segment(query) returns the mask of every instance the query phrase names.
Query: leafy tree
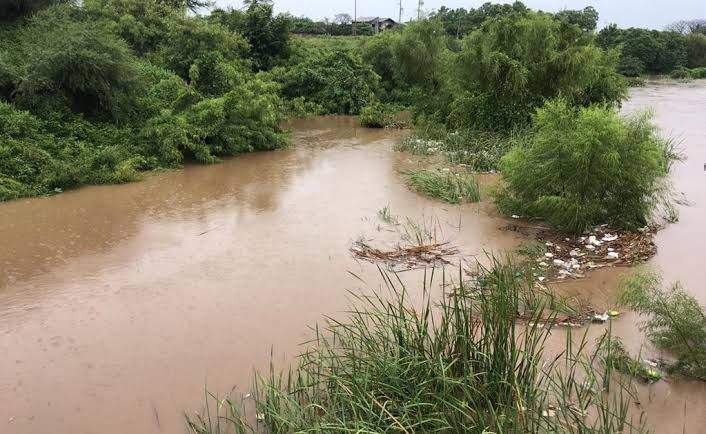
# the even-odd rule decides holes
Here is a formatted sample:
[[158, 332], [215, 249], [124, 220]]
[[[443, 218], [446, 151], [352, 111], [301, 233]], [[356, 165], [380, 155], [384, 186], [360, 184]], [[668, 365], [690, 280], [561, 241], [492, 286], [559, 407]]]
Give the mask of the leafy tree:
[[520, 1], [516, 1], [511, 4], [502, 4], [486, 2], [478, 8], [472, 8], [467, 10], [463, 8], [451, 9], [443, 6], [431, 14], [429, 18], [441, 21], [445, 31], [449, 36], [453, 36], [457, 38], [461, 38], [479, 27], [485, 21], [489, 19], [513, 15], [522, 14], [528, 11], [527, 7]]
[[291, 99], [302, 97], [323, 107], [326, 113], [339, 114], [358, 114], [363, 107], [376, 100], [376, 95], [379, 85], [379, 77], [368, 64], [364, 63], [359, 54], [346, 50], [322, 50], [311, 52], [305, 60], [288, 68], [280, 67], [274, 68], [270, 73], [270, 77], [282, 84], [282, 92], [284, 96]]
[[616, 24], [612, 23], [600, 30], [597, 35], [595, 41], [596, 45], [604, 49], [617, 48], [622, 41], [622, 31]]
[[637, 77], [641, 75], [645, 72], [645, 65], [642, 60], [632, 56], [626, 55], [622, 55], [617, 70], [619, 72], [627, 77]]
[[256, 1], [251, 1], [245, 12], [233, 9], [227, 11], [218, 9], [212, 12], [210, 18], [212, 22], [220, 23], [232, 31], [243, 35], [250, 45], [250, 54], [255, 68], [259, 70], [268, 70], [289, 57], [290, 53], [290, 20], [286, 15], [273, 15], [273, 6], [270, 2]]
[[399, 73], [405, 84], [421, 86], [431, 89], [435, 88], [440, 80], [442, 55], [446, 47], [446, 39], [441, 22], [437, 20], [414, 21], [407, 25], [402, 33], [396, 46], [395, 60], [399, 65]]
[[22, 17], [26, 17], [41, 9], [57, 4], [66, 3], [70, 2], [70, 0], [3, 0], [0, 4], [0, 22], [5, 21], [12, 21]]
[[556, 17], [560, 20], [567, 22], [567, 23], [576, 25], [584, 31], [593, 31], [596, 29], [599, 15], [595, 8], [589, 6], [581, 10], [564, 10], [557, 13]]
[[199, 90], [207, 95], [219, 95], [231, 89], [240, 79], [240, 74], [250, 69], [247, 59], [249, 48], [247, 41], [240, 35], [232, 32], [222, 25], [210, 23], [205, 20], [198, 18], [194, 19], [182, 19], [171, 23], [168, 32], [168, 41], [161, 45], [155, 59], [184, 79], [194, 84]]
[[545, 100], [561, 95], [573, 105], [585, 106], [596, 103], [615, 104], [623, 98], [625, 89], [623, 81], [615, 72], [617, 53], [607, 53], [591, 44], [591, 37], [575, 26], [560, 22], [549, 16], [532, 13], [519, 17], [505, 17], [486, 22], [463, 41], [462, 48], [456, 57], [455, 64], [450, 81], [452, 101], [438, 104], [442, 107], [449, 106], [451, 112], [443, 116], [454, 126], [487, 130], [505, 130], [529, 123], [532, 112], [543, 104]]

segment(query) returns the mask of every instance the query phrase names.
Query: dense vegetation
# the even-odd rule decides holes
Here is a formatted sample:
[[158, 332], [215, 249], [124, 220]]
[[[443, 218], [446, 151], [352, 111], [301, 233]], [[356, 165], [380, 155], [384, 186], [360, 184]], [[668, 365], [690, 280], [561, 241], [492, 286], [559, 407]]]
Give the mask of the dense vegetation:
[[620, 29], [614, 24], [605, 27], [596, 35], [596, 44], [604, 49], [613, 48], [619, 49], [621, 53], [619, 71], [626, 76], [636, 76], [647, 73], [654, 74], [668, 74], [678, 68], [695, 68], [706, 67], [706, 27], [696, 25], [691, 27], [686, 22], [681, 25], [672, 25], [669, 30], [662, 31], [637, 28]]
[[[3, 24], [0, 30], [4, 42], [0, 54], [0, 200], [53, 192], [87, 183], [122, 182], [138, 178], [140, 171], [175, 166], [188, 159], [211, 163], [221, 156], [280, 147], [286, 143], [286, 135], [279, 126], [284, 117], [278, 85], [255, 73], [286, 57], [289, 35], [279, 27], [270, 5], [253, 2], [246, 12], [233, 11], [215, 15], [221, 20], [187, 16], [190, 3], [126, 0], [87, 0], [80, 6], [71, 2], [39, 2], [17, 9], [12, 23]], [[281, 45], [251, 43], [254, 27], [260, 31], [254, 38], [280, 39]], [[263, 29], [262, 22], [271, 23]]]
[[[124, 182], [138, 178], [142, 171], [179, 166], [186, 161], [212, 162], [225, 155], [284, 147], [288, 136], [279, 127], [288, 115], [329, 114], [361, 114], [364, 125], [382, 127], [399, 125], [393, 112], [407, 107], [422, 139], [439, 141], [448, 154], [480, 170], [494, 170], [516, 136], [531, 127], [533, 113], [547, 101], [560, 96], [570, 107], [617, 106], [625, 95], [625, 81], [615, 72], [618, 67], [627, 75], [626, 65], [671, 72], [676, 77], [700, 77], [706, 70], [697, 68], [705, 60], [703, 27], [685, 22], [678, 30], [657, 33], [607, 28], [595, 35], [597, 12], [592, 8], [548, 13], [531, 11], [519, 1], [509, 5], [486, 4], [474, 10], [441, 8], [428, 19], [411, 22], [400, 28], [361, 38], [292, 36], [293, 32], [335, 35], [352, 33], [351, 17], [341, 13], [321, 31], [305, 29], [317, 24], [308, 19], [274, 14], [270, 1], [250, 0], [245, 9], [215, 9], [196, 16], [206, 3], [193, 0], [89, 0], [79, 3], [69, 0], [36, 0], [5, 3], [0, 35], [5, 43], [0, 50], [0, 200], [54, 192], [88, 183]], [[654, 36], [660, 43], [642, 44]]]

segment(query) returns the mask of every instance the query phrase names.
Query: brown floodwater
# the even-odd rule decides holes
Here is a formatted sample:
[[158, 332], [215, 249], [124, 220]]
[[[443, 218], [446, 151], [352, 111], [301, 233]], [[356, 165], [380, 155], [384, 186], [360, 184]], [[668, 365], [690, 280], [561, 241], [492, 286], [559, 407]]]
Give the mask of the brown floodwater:
[[[395, 239], [375, 215], [386, 205], [395, 214], [433, 223], [440, 237], [456, 244], [465, 257], [513, 248], [524, 240], [519, 234], [499, 229], [507, 223], [488, 203], [454, 206], [439, 203], [410, 192], [399, 172], [418, 163], [415, 159], [391, 149], [401, 132], [362, 129], [349, 117], [323, 117], [293, 123], [293, 146], [281, 151], [244, 155], [210, 166], [192, 166], [148, 176], [144, 181], [125, 185], [88, 187], [54, 196], [0, 204], [0, 384], [0, 433], [132, 433], [185, 432], [183, 412], [201, 408], [205, 386], [215, 393], [249, 389], [253, 369], [267, 368], [271, 350], [277, 362], [287, 363], [298, 352], [298, 344], [310, 337], [308, 328], [325, 315], [340, 312], [348, 305], [348, 291], [375, 289], [380, 283], [375, 266], [353, 260], [347, 248], [361, 236], [383, 242]], [[626, 111], [653, 106], [658, 124], [667, 133], [681, 137], [689, 160], [675, 168], [674, 183], [693, 203], [682, 209], [681, 220], [658, 235], [659, 252], [652, 262], [671, 280], [680, 279], [702, 302], [706, 301], [703, 245], [706, 193], [703, 188], [706, 157], [706, 87], [702, 84], [654, 85], [633, 90]], [[657, 432], [698, 432], [706, 422], [706, 388], [703, 383], [670, 379], [641, 390], [641, 403]], [[620, 270], [601, 270], [585, 280], [565, 285], [562, 290], [607, 306], [612, 302]], [[629, 314], [612, 325], [634, 352], [647, 345], [638, 331], [635, 317]], [[589, 334], [599, 335], [601, 327], [593, 327]], [[404, 273], [414, 282], [419, 273]]]

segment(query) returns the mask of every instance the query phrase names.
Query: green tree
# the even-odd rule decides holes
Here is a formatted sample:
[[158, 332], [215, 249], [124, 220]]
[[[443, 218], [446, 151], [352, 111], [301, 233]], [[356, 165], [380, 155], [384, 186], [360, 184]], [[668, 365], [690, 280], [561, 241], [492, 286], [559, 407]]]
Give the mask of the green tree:
[[593, 31], [596, 29], [599, 16], [598, 12], [591, 5], [581, 10], [565, 10], [558, 12], [555, 16], [560, 20], [567, 22], [567, 23], [576, 25], [584, 31]]
[[450, 82], [452, 89], [449, 93], [454, 95], [448, 119], [454, 126], [487, 130], [506, 130], [519, 125], [527, 125], [534, 110], [542, 105], [546, 99], [561, 95], [573, 105], [616, 104], [625, 96], [624, 81], [614, 72], [618, 59], [617, 53], [607, 53], [591, 44], [591, 37], [576, 26], [566, 24], [546, 15], [532, 13], [519, 17], [505, 17], [486, 22], [463, 41], [462, 50], [457, 54]]
[[692, 33], [686, 36], [687, 63], [690, 68], [706, 67], [706, 34], [696, 33]]
[[285, 15], [273, 15], [273, 6], [270, 2], [262, 1], [251, 1], [244, 12], [232, 9], [227, 11], [219, 9], [212, 11], [210, 19], [223, 25], [232, 31], [243, 35], [250, 45], [250, 55], [257, 70], [268, 70], [289, 57], [291, 49], [290, 44], [290, 19]]

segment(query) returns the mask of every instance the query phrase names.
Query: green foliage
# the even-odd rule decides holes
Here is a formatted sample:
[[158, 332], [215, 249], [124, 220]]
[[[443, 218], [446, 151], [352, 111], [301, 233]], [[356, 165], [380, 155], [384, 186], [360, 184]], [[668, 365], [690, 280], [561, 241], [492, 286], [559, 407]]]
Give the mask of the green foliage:
[[680, 67], [673, 70], [669, 74], [671, 78], [676, 79], [686, 79], [690, 78], [690, 72], [688, 68], [682, 67]]
[[199, 91], [208, 95], [219, 95], [231, 89], [242, 81], [240, 75], [250, 69], [246, 58], [249, 48], [247, 41], [241, 35], [233, 33], [223, 26], [216, 24], [209, 24], [205, 19], [193, 18], [172, 22], [168, 31], [168, 43], [161, 46], [155, 58], [160, 63], [184, 79], [194, 83]]
[[701, 67], [699, 68], [695, 68], [689, 71], [690, 78], [695, 79], [706, 79], [706, 67]]
[[575, 26], [565, 24], [549, 16], [527, 13], [521, 17], [503, 18], [487, 22], [465, 39], [456, 60], [449, 93], [452, 101], [439, 101], [437, 116], [447, 121], [454, 128], [503, 131], [530, 123], [532, 112], [547, 99], [562, 95], [570, 104], [584, 106], [596, 103], [615, 104], [625, 96], [625, 82], [615, 73], [616, 53], [607, 53], [590, 44], [592, 39]]
[[518, 130], [503, 134], [485, 131], [459, 130], [450, 132], [443, 128], [433, 128], [417, 130], [414, 135], [405, 138], [396, 146], [396, 150], [409, 152], [422, 155], [442, 154], [452, 164], [465, 166], [474, 171], [481, 172], [488, 172], [497, 170], [501, 158], [514, 146], [523, 142], [526, 132]]
[[706, 380], [706, 315], [703, 308], [692, 295], [688, 294], [678, 283], [667, 289], [663, 288], [660, 276], [654, 272], [642, 271], [627, 278], [622, 282], [621, 289], [620, 302], [642, 314], [651, 316], [643, 325], [648, 337], [655, 345], [672, 353], [677, 357], [677, 361], [670, 369], [684, 375]]
[[0, 4], [0, 22], [5, 21], [13, 21], [23, 17], [27, 17], [39, 10], [57, 4], [66, 3], [70, 0], [3, 0]]
[[603, 336], [599, 341], [599, 347], [598, 351], [605, 367], [632, 376], [637, 377], [646, 382], [654, 382], [662, 379], [662, 374], [656, 369], [637, 359], [631, 357], [620, 339], [613, 337], [609, 337]]
[[446, 46], [443, 28], [440, 22], [433, 20], [415, 21], [406, 25], [395, 46], [395, 60], [398, 64], [400, 77], [406, 85], [420, 86], [428, 90], [433, 90], [439, 81], [442, 67], [442, 54]]
[[693, 33], [686, 36], [687, 63], [690, 68], [706, 67], [706, 34], [697, 33]]
[[469, 173], [453, 173], [447, 169], [446, 171], [432, 170], [418, 170], [407, 173], [408, 180], [411, 187], [421, 193], [431, 197], [436, 198], [448, 203], [457, 204], [464, 202], [476, 202], [480, 201], [480, 189], [474, 175]]
[[94, 16], [102, 20], [104, 25], [112, 26], [117, 34], [140, 56], [156, 51], [159, 46], [168, 40], [168, 30], [171, 23], [183, 17], [183, 10], [176, 9], [171, 5], [159, 0], [85, 0], [84, 4], [87, 11]]
[[661, 74], [668, 73], [681, 66], [686, 66], [688, 57], [687, 38], [680, 33], [671, 31], [660, 31], [637, 28], [619, 29], [616, 25], [611, 24], [600, 31], [596, 38], [597, 45], [603, 48], [615, 48], [620, 49], [624, 61], [620, 69], [634, 77], [644, 71], [655, 74]]
[[627, 77], [638, 77], [646, 72], [645, 65], [643, 61], [636, 57], [628, 55], [623, 55], [620, 59], [617, 69], [617, 71]]
[[337, 114], [359, 114], [362, 108], [376, 100], [376, 92], [379, 86], [379, 78], [369, 66], [363, 62], [359, 54], [346, 50], [314, 50], [304, 60], [290, 67], [277, 67], [271, 71], [269, 77], [282, 84], [282, 94], [288, 98], [302, 97], [322, 107], [326, 113]]
[[660, 187], [660, 179], [667, 174], [670, 160], [668, 142], [658, 137], [655, 128], [646, 114], [624, 119], [614, 109], [598, 106], [575, 110], [562, 100], [555, 100], [548, 103], [534, 115], [533, 133], [529, 136], [525, 145], [513, 148], [501, 161], [501, 170], [508, 187], [498, 198], [498, 204], [505, 213], [524, 215], [544, 219], [559, 229], [579, 233], [593, 225], [608, 223], [617, 228], [635, 229], [646, 225], [655, 204], [655, 195]]
[[581, 10], [562, 10], [555, 15], [557, 19], [579, 27], [581, 29], [588, 32], [593, 31], [596, 29], [599, 16], [598, 12], [591, 5]]
[[0, 30], [6, 44], [0, 48], [0, 97], [7, 100], [0, 103], [0, 200], [57, 192], [83, 184], [123, 182], [138, 179], [140, 171], [178, 165], [187, 158], [210, 163], [221, 156], [282, 147], [288, 138], [280, 127], [285, 107], [278, 95], [279, 85], [250, 73], [249, 46], [244, 38], [222, 26], [198, 17], [186, 17], [185, 10], [197, 3], [180, 1], [88, 0], [82, 5], [68, 4], [51, 6]]
[[303, 17], [289, 17], [292, 33], [303, 35], [319, 35], [342, 36], [349, 36], [353, 35], [353, 26], [355, 26], [355, 34], [359, 36], [369, 36], [373, 34], [373, 27], [368, 23], [357, 23], [353, 24], [349, 22], [344, 23], [327, 21], [314, 21], [309, 18]]
[[383, 128], [395, 125], [395, 115], [391, 112], [390, 107], [378, 102], [375, 102], [364, 107], [363, 108], [359, 116], [359, 121], [362, 126], [372, 128]]
[[130, 52], [125, 43], [119, 39], [102, 23], [89, 20], [82, 16], [82, 11], [68, 6], [56, 6], [37, 13], [19, 32], [21, 59], [18, 66], [20, 79], [15, 92], [16, 103], [21, 106], [44, 113], [65, 108], [75, 113], [80, 113], [103, 119], [125, 120], [131, 116], [132, 103], [137, 87], [134, 78], [135, 73]]
[[471, 8], [467, 10], [463, 8], [453, 9], [442, 6], [431, 14], [430, 19], [437, 20], [441, 22], [447, 35], [461, 38], [479, 27], [483, 22], [487, 20], [504, 16], [511, 16], [520, 15], [528, 11], [527, 7], [520, 1], [516, 1], [511, 4], [503, 4], [486, 2], [478, 8]]
[[250, 53], [255, 69], [260, 70], [268, 70], [287, 59], [290, 53], [290, 19], [284, 15], [273, 16], [273, 4], [263, 1], [251, 1], [245, 11], [235, 9], [225, 10], [217, 9], [211, 12], [209, 20], [223, 25], [233, 32], [241, 34], [246, 38], [250, 46]]

